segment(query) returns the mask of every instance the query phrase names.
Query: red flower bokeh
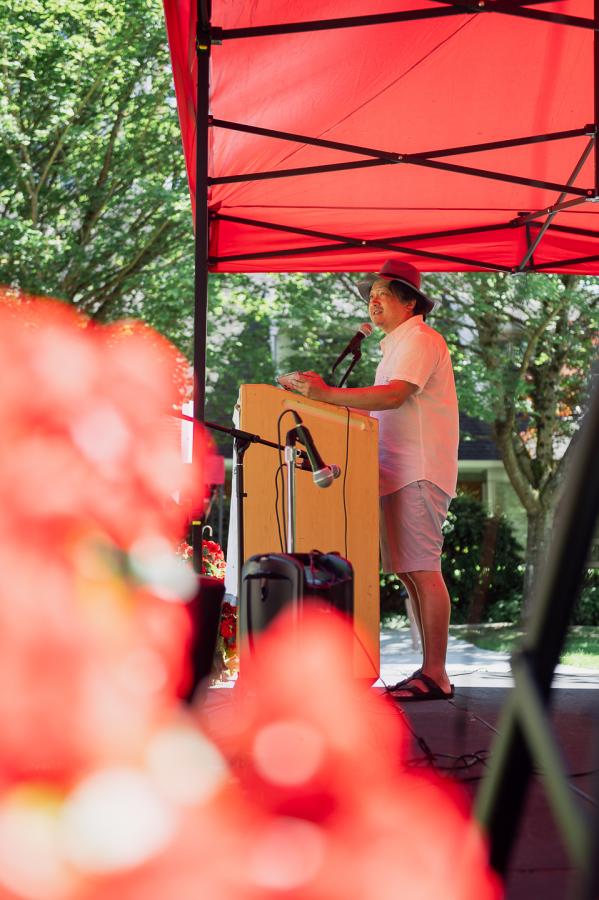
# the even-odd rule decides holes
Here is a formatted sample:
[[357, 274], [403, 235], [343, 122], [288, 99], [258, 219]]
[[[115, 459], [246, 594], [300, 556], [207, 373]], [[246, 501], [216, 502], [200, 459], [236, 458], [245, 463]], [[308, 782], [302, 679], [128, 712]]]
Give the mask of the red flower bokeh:
[[0, 563], [3, 575], [0, 587], [0, 714], [4, 736], [0, 746], [0, 777], [4, 782], [38, 776], [67, 780], [94, 760], [122, 757], [137, 751], [146, 734], [171, 703], [185, 672], [189, 624], [183, 604], [163, 602], [158, 584], [127, 574], [128, 560], [138, 558], [146, 541], [162, 542], [163, 547], [180, 535], [185, 523], [185, 510], [172, 499], [172, 493], [202, 486], [205, 445], [199, 441], [194, 468], [182, 466], [177, 425], [171, 414], [179, 393], [176, 350], [152, 330], [135, 322], [101, 328], [78, 315], [66, 303], [0, 294], [0, 433]]
[[304, 900], [335, 898], [388, 900], [392, 897], [494, 900], [502, 895], [499, 883], [487, 866], [485, 845], [470, 815], [464, 796], [434, 777], [415, 774], [405, 766], [409, 737], [395, 707], [352, 679], [352, 630], [339, 616], [314, 609], [303, 612], [299, 627], [290, 613], [280, 615], [263, 637], [256, 640], [251, 661], [244, 651], [240, 685], [231, 707], [214, 711], [202, 723], [233, 769], [243, 794], [254, 809], [255, 826], [241, 837], [235, 858], [243, 877], [229, 896], [250, 897], [288, 896]]
[[3, 302], [0, 294], [0, 326], [3, 376], [0, 382], [0, 428], [4, 437], [0, 451], [0, 507], [18, 535], [25, 530], [36, 543], [53, 545], [83, 519], [92, 522], [120, 547], [129, 547], [134, 540], [149, 533], [167, 534], [173, 539], [181, 534], [183, 508], [167, 499], [177, 491], [190, 492], [200, 484], [203, 490], [203, 443], [199, 440], [194, 471], [182, 465], [177, 424], [171, 416], [180, 396], [178, 354], [170, 344], [141, 322], [99, 327], [76, 315], [64, 304], [31, 300], [18, 304]]
[[[171, 498], [175, 491], [203, 490], [202, 441], [194, 469], [185, 476], [170, 415], [178, 396], [176, 352], [151, 330], [131, 322], [102, 329], [61, 304], [7, 296], [0, 303], [0, 425], [4, 440], [0, 448], [0, 696], [0, 900], [190, 900], [199, 896], [229, 900], [364, 900], [388, 900], [399, 895], [410, 900], [496, 900], [501, 891], [487, 864], [484, 845], [462, 797], [435, 779], [414, 774], [404, 767], [409, 738], [395, 709], [352, 679], [352, 632], [335, 614], [305, 610], [300, 629], [290, 615], [282, 615], [245, 658], [240, 690], [194, 718], [177, 706], [177, 686], [185, 676], [188, 621], [180, 597], [197, 583], [181, 560], [173, 566], [170, 548], [181, 536], [186, 512]], [[225, 604], [220, 636], [232, 642], [235, 609]]]

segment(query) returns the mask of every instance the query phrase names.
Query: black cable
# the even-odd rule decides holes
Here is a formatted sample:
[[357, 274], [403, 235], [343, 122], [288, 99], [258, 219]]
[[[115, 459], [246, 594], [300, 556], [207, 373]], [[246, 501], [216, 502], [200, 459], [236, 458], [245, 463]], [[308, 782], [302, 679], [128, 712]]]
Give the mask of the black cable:
[[[281, 439], [280, 424], [283, 416], [287, 410], [286, 410], [278, 417], [277, 424], [277, 437], [278, 451], [277, 449], [279, 465], [277, 472], [281, 471], [284, 467], [283, 459], [281, 451]], [[284, 547], [286, 547], [286, 526], [285, 503], [284, 476], [282, 473], [281, 477], [282, 481], [282, 513], [283, 525]], [[276, 482], [276, 476], [275, 477], [275, 484]], [[277, 497], [277, 503], [278, 501], [278, 495]]]
[[[284, 469], [284, 464], [281, 449], [281, 421], [286, 414], [294, 414], [294, 410], [290, 409], [285, 409], [279, 416], [277, 422], [277, 437], [279, 464], [279, 469]], [[281, 493], [282, 499], [282, 516], [283, 524], [284, 546], [282, 552], [286, 552], [287, 544], [286, 508], [285, 503], [285, 490], [284, 473], [282, 472], [281, 481], [282, 479], [282, 489]]]
[[345, 556], [346, 560], [348, 557], [348, 515], [347, 506], [346, 487], [348, 467], [349, 451], [350, 419], [350, 411], [349, 407], [345, 407], [347, 416], [346, 425], [346, 443], [345, 456], [344, 471], [342, 495], [343, 497], [344, 521], [344, 534]]
[[496, 735], [499, 735], [499, 731], [492, 725], [483, 718], [476, 713], [469, 707], [464, 707], [460, 706], [455, 703], [455, 698], [449, 701], [454, 708], [459, 711], [469, 715], [474, 718], [490, 730]]
[[[435, 762], [434, 768], [438, 772], [448, 772], [454, 774], [460, 771], [466, 771], [480, 764], [486, 765], [488, 755], [488, 751], [482, 750], [471, 753], [466, 753], [458, 755], [438, 753], [433, 754], [434, 759], [445, 759], [453, 761], [451, 765], [445, 765]], [[416, 768], [426, 766], [430, 760], [423, 757], [415, 757], [406, 761], [407, 766]]]
[[[470, 754], [463, 754], [456, 756], [449, 754], [434, 753], [430, 748], [424, 738], [417, 734], [405, 712], [401, 707], [397, 707], [401, 714], [405, 724], [414, 739], [424, 754], [424, 758], [415, 758], [412, 763], [408, 762], [407, 765], [414, 764], [417, 759], [431, 766], [435, 771], [454, 770], [454, 766], [439, 766], [436, 761], [439, 758], [446, 758], [458, 761], [466, 757], [476, 759], [474, 763], [464, 768], [470, 768], [480, 762], [485, 763], [487, 751], [483, 749]], [[371, 664], [376, 671], [372, 658], [358, 634], [355, 635]], [[379, 674], [379, 679], [382, 683], [385, 690], [385, 694], [392, 695], [392, 689]], [[463, 708], [455, 706], [454, 700], [450, 700], [451, 705], [460, 710], [466, 712]], [[490, 724], [481, 719], [488, 728], [497, 731]], [[475, 717], [480, 718], [475, 714], [467, 711]]]
[[[281, 475], [282, 489], [284, 491], [284, 483], [283, 474], [284, 466], [279, 465], [275, 474], [275, 511], [280, 547], [283, 554], [286, 550], [286, 544], [284, 541], [279, 512], [279, 492], [278, 483], [279, 475]], [[284, 529], [284, 522], [283, 527]]]
[[[435, 769], [434, 755], [424, 738], [417, 734], [410, 722], [404, 710], [400, 708], [399, 709], [405, 724], [414, 739], [428, 760], [431, 766]], [[374, 672], [377, 672], [377, 668], [367, 648], [357, 632], [355, 630], [354, 635], [358, 641], [372, 667]], [[379, 674], [379, 680], [381, 680], [385, 689], [386, 693], [390, 693], [390, 688], [385, 682]]]

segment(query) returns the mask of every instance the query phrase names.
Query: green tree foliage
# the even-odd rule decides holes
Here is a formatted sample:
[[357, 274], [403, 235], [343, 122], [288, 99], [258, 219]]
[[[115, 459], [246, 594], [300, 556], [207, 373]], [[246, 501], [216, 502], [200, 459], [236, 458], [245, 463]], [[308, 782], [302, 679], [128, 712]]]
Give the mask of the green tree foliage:
[[599, 324], [599, 287], [595, 279], [571, 276], [525, 274], [516, 276], [493, 273], [471, 273], [459, 275], [438, 275], [427, 278], [431, 293], [442, 300], [432, 323], [444, 334], [451, 347], [461, 408], [491, 423], [507, 474], [526, 512], [528, 523], [526, 591], [527, 595], [534, 581], [535, 568], [542, 559], [572, 446], [572, 438], [577, 434], [588, 398], [593, 366], [597, 359]]
[[[355, 289], [355, 278], [337, 273], [299, 273], [278, 277], [275, 290], [277, 299], [276, 323], [281, 335], [281, 363], [287, 371], [312, 369], [322, 375], [328, 383], [337, 385], [349, 364], [347, 357], [339, 366], [335, 373], [331, 374], [331, 368], [339, 354], [362, 322], [369, 321], [368, 308]], [[346, 384], [353, 386], [372, 384], [378, 359], [378, 338], [374, 335], [361, 343], [363, 357]]]
[[191, 216], [161, 3], [149, 0], [5, 0], [0, 6], [0, 282], [24, 291], [52, 295], [68, 300], [92, 317], [105, 320], [131, 314], [143, 317], [186, 348], [191, 334], [191, 275], [193, 262]]
[[[212, 275], [209, 280], [209, 311], [207, 349], [206, 396], [206, 420], [231, 428], [234, 407], [238, 397], [240, 383], [273, 383], [275, 373], [271, 354], [269, 324], [272, 301], [269, 295], [268, 281], [244, 275]], [[221, 451], [229, 457], [232, 452], [232, 442], [230, 438], [214, 433], [215, 440]]]
[[594, 626], [599, 625], [599, 570], [595, 569], [589, 569], [586, 574], [586, 578], [582, 587], [581, 593], [574, 611], [572, 622], [573, 625]]

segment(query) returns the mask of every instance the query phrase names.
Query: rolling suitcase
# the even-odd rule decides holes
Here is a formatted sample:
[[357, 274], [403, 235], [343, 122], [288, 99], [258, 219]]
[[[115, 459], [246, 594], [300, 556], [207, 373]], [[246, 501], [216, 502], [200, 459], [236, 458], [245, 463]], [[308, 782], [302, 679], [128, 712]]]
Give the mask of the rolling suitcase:
[[313, 551], [309, 553], [274, 553], [251, 556], [243, 566], [240, 609], [240, 644], [252, 650], [254, 637], [266, 628], [281, 610], [291, 607], [300, 625], [304, 601], [315, 604], [324, 612], [336, 610], [352, 620], [354, 603], [353, 588], [353, 569], [349, 562], [336, 553], [323, 553]]

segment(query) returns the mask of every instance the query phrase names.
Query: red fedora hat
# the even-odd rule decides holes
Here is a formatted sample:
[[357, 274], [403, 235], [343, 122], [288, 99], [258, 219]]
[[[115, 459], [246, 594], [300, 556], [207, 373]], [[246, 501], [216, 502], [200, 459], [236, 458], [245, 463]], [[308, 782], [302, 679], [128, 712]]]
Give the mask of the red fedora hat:
[[357, 283], [358, 290], [365, 301], [369, 301], [370, 288], [377, 279], [396, 280], [410, 287], [424, 302], [426, 306], [426, 313], [430, 313], [435, 305], [420, 289], [420, 272], [412, 265], [396, 257], [392, 257], [385, 261], [380, 271], [368, 276], [363, 280]]

